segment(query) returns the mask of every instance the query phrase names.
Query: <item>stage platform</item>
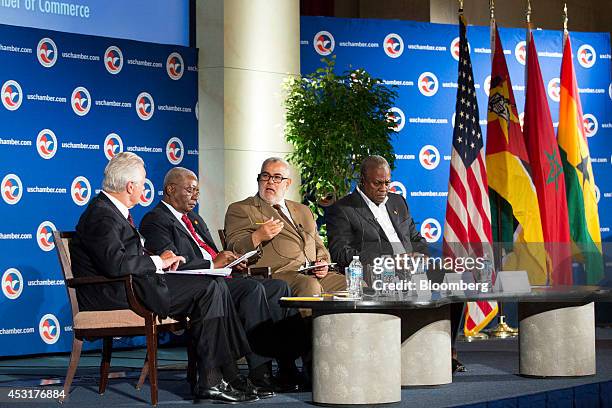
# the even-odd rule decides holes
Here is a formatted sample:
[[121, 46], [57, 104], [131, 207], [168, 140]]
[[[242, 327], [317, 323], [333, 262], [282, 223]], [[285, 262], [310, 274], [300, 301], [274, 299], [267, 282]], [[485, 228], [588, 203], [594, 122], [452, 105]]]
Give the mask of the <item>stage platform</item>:
[[[597, 328], [597, 374], [591, 377], [534, 379], [518, 376], [518, 340], [497, 340], [457, 344], [461, 359], [466, 365], [469, 371], [454, 376], [452, 384], [440, 386], [402, 389], [402, 403], [386, 405], [392, 407], [496, 407], [612, 407], [612, 329]], [[98, 369], [100, 358], [98, 353], [88, 353], [82, 356], [69, 400], [62, 406], [69, 407], [122, 407], [149, 406], [149, 389], [147, 384], [140, 392], [134, 388], [144, 357], [144, 349], [114, 352], [112, 368], [114, 378], [110, 380], [106, 393], [102, 396], [97, 394]], [[39, 357], [0, 359], [0, 388], [37, 386], [41, 380], [56, 379], [63, 382], [69, 355]], [[160, 376], [159, 407], [182, 407], [194, 404], [189, 394], [189, 388], [185, 381], [186, 355], [183, 348], [164, 348], [159, 351]], [[248, 405], [270, 408], [313, 406], [310, 392], [280, 395]], [[33, 404], [22, 401], [10, 405], [0, 402], [0, 406], [33, 407], [60, 406], [55, 402]], [[198, 406], [221, 406], [201, 401]]]

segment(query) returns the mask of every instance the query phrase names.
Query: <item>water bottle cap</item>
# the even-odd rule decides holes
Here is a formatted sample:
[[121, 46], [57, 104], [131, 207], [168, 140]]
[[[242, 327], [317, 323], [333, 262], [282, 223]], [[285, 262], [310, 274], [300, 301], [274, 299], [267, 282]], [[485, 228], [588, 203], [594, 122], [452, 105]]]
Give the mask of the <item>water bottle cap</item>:
[[353, 256], [353, 260], [359, 260], [359, 256]]

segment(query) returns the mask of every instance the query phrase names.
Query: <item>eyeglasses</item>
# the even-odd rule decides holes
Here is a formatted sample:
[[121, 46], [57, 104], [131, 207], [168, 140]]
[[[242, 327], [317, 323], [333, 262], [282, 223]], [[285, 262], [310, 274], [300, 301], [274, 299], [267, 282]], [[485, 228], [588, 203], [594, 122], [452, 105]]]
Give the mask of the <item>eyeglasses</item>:
[[280, 183], [285, 180], [289, 179], [288, 177], [284, 177], [279, 175], [272, 175], [268, 173], [265, 172], [258, 175], [258, 181], [268, 182], [271, 179], [276, 184]]
[[181, 187], [186, 192], [190, 195], [198, 195], [200, 191], [201, 190], [197, 187], [189, 187], [179, 186], [179, 185], [175, 183], [170, 183], [172, 184]]

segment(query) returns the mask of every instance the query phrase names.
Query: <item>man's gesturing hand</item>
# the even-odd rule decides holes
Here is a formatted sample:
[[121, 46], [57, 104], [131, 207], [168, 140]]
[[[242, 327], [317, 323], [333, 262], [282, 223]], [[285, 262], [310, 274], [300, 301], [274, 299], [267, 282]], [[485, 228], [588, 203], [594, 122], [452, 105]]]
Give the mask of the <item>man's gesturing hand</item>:
[[252, 233], [252, 241], [254, 246], [256, 247], [262, 243], [262, 242], [267, 241], [275, 237], [284, 228], [284, 224], [281, 220], [275, 219], [273, 217], [268, 220], [259, 226], [259, 228]]

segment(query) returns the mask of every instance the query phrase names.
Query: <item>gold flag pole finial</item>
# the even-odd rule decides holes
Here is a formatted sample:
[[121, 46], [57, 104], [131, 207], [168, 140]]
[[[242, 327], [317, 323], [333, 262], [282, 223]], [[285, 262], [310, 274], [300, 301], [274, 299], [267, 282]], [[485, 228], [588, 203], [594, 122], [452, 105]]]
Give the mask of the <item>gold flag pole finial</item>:
[[563, 16], [563, 28], [565, 33], [567, 33], [568, 29], [568, 16], [567, 7], [567, 3], [564, 3]]
[[490, 20], [495, 20], [495, 7], [494, 0], [489, 0], [490, 14]]
[[530, 0], [527, 0], [527, 4], [526, 19], [528, 25], [530, 25], [531, 21], [531, 4]]
[[464, 6], [463, 8], [464, 4], [464, 1], [462, 0], [460, 0], [458, 1], [459, 5], [459, 14], [463, 14]]

